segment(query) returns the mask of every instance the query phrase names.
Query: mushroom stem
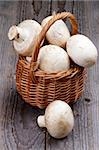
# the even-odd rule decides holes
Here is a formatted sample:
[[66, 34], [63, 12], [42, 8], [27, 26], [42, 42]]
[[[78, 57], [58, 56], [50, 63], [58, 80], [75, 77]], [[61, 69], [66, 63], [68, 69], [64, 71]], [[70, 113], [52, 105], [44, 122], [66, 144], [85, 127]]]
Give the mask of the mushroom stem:
[[24, 41], [27, 36], [25, 35], [27, 34], [26, 31], [23, 31], [25, 30], [20, 27], [13, 25], [15, 26], [13, 26], [9, 29], [8, 36], [9, 40], [15, 40], [19, 42], [20, 42]]
[[45, 127], [45, 116], [44, 115], [40, 115], [37, 119], [37, 124], [38, 122], [39, 127]]

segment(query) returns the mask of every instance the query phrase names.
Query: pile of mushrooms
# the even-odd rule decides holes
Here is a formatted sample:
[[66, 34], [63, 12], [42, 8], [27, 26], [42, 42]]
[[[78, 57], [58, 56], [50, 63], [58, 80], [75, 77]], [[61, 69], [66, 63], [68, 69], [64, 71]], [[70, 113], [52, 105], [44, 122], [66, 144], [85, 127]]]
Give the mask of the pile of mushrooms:
[[[77, 64], [80, 66], [85, 67], [89, 67], [95, 64], [97, 59], [97, 50], [95, 46], [89, 38], [83, 35], [79, 34], [71, 36], [69, 31], [68, 28], [64, 22], [60, 19], [53, 24], [47, 32], [46, 34], [46, 38], [50, 44], [45, 46], [42, 41], [43, 46], [40, 48], [38, 59], [39, 68], [45, 72], [48, 73], [57, 73], [61, 71], [67, 71], [69, 68], [70, 70], [70, 62], [69, 57]], [[35, 43], [37, 37], [40, 32], [41, 32], [42, 28], [53, 16], [49, 16], [42, 20], [41, 26], [37, 21], [33, 20], [25, 20], [18, 25], [19, 26], [14, 25], [9, 29], [8, 36], [9, 40], [12, 40], [15, 51], [19, 54], [23, 56], [26, 56], [26, 60], [29, 62], [31, 61], [32, 49]]]
[[[68, 28], [64, 22], [60, 19], [61, 20], [56, 21], [49, 29], [46, 34], [46, 40], [47, 40], [49, 44], [48, 45], [44, 45], [44, 41], [42, 42], [37, 61], [39, 68], [43, 71], [48, 74], [61, 72], [62, 71], [68, 71], [70, 68], [70, 58], [78, 65], [84, 67], [89, 67], [95, 64], [97, 59], [97, 49], [93, 43], [89, 38], [84, 35], [78, 34], [71, 36], [69, 31]], [[72, 131], [74, 124], [74, 119], [72, 111], [69, 105], [66, 103], [62, 101], [57, 100], [48, 105], [46, 109], [45, 114], [44, 116], [39, 116], [37, 120], [39, 126], [42, 127], [46, 127], [51, 136], [55, 137], [56, 138], [62, 138], [66, 136]], [[31, 58], [33, 51], [33, 47], [35, 43], [37, 37], [40, 33], [43, 27], [53, 16], [54, 15], [46, 17], [42, 20], [41, 26], [37, 21], [33, 20], [25, 20], [18, 25], [14, 25], [9, 29], [8, 36], [9, 40], [12, 40], [14, 49], [19, 55], [25, 56], [27, 62], [29, 63], [31, 62]]]

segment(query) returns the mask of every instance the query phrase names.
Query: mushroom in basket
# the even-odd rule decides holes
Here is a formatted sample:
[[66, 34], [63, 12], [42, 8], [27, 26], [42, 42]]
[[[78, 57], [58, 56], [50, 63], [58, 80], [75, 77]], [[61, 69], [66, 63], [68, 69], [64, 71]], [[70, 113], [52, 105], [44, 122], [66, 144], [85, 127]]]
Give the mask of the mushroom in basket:
[[9, 29], [8, 36], [9, 40], [13, 40], [13, 44], [15, 51], [19, 54], [23, 56], [31, 56], [32, 54], [33, 46], [35, 43], [37, 37], [40, 32], [41, 32], [42, 28], [40, 24], [34, 20], [23, 20], [25, 21], [21, 22], [18, 26], [14, 25]]

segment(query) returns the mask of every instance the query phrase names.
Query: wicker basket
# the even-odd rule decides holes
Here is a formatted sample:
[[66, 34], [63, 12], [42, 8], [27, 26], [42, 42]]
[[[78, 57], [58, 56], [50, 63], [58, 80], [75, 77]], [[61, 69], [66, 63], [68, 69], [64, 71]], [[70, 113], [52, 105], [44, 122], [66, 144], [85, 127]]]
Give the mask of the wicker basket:
[[63, 13], [59, 13], [52, 18], [43, 28], [37, 39], [35, 44], [33, 48], [33, 51], [31, 63], [27, 62], [25, 57], [21, 56], [19, 56], [19, 59], [17, 64], [16, 75], [16, 83], [17, 89], [20, 94], [25, 101], [33, 106], [36, 106], [40, 108], [44, 108], [51, 102], [58, 99], [61, 100], [62, 100], [68, 103], [74, 102], [81, 96], [83, 89], [84, 82], [85, 76], [85, 69], [76, 65], [75, 63], [71, 64], [71, 68], [66, 72], [67, 71], [57, 73], [55, 74], [47, 74], [43, 71], [42, 71], [38, 68], [37, 63], [36, 63], [40, 47], [40, 44], [45, 37], [46, 33], [52, 24], [56, 21], [60, 19], [64, 19], [69, 18], [72, 26], [72, 32], [71, 34], [73, 35], [78, 33], [78, 30], [77, 23], [74, 16], [71, 13], [67, 12], [61, 12]]

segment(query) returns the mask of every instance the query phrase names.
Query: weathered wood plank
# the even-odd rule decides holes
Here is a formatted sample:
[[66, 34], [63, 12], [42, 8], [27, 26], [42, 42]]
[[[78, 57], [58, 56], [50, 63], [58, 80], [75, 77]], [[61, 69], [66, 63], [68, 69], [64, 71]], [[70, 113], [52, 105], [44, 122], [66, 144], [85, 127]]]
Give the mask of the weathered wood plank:
[[43, 150], [45, 147], [45, 131], [42, 130], [37, 126], [36, 119], [39, 114], [43, 113], [44, 112], [36, 108], [33, 108], [29, 105], [22, 101], [21, 97], [17, 94], [16, 90], [15, 81], [15, 69], [17, 58], [17, 57], [7, 37], [7, 33], [9, 28], [12, 24], [15, 24], [20, 22], [25, 19], [30, 19], [35, 18], [39, 21], [45, 17], [49, 12], [49, 5], [50, 3], [46, 1], [46, 2], [28, 1], [22, 1], [11, 2], [3, 1], [5, 2], [0, 2], [0, 23], [1, 21], [0, 30], [0, 65], [0, 116], [0, 150], [27, 150], [31, 149], [34, 150], [39, 150], [39, 149]]
[[[13, 62], [15, 61], [15, 55], [11, 47], [10, 45], [9, 47], [9, 43], [7, 38], [7, 34], [10, 22], [12, 24], [16, 23], [15, 22], [16, 14], [16, 3], [13, 4], [13, 7], [11, 4], [13, 3], [8, 3], [11, 5], [7, 5], [7, 3], [1, 2], [0, 3], [0, 24], [1, 22], [0, 31], [0, 64], [0, 148], [5, 150], [6, 149], [5, 138], [5, 124], [6, 120], [7, 108], [9, 104], [9, 95], [11, 94], [12, 84], [13, 76], [15, 72], [14, 67], [15, 67]], [[8, 11], [11, 10], [13, 11]], [[12, 15], [13, 14], [15, 15]]]
[[[98, 69], [99, 60], [98, 60], [96, 65], [88, 70], [88, 75], [85, 87], [85, 89], [84, 93], [82, 97], [78, 102], [73, 105], [73, 109], [75, 116], [75, 126], [72, 133], [66, 138], [62, 140], [56, 140], [52, 138], [48, 135], [45, 137], [47, 137], [46, 141], [47, 149], [52, 150], [58, 150], [62, 149], [71, 150], [78, 150], [76, 149], [83, 150], [98, 150], [99, 144], [98, 140], [99, 138], [99, 100], [98, 102], [99, 96], [98, 92], [99, 90], [99, 85], [98, 81], [99, 75], [99, 67]], [[99, 2], [81, 2], [74, 1], [73, 3], [69, 1], [71, 7], [67, 7], [70, 5], [65, 6], [61, 6], [58, 4], [62, 2], [53, 2], [54, 9], [58, 10], [59, 11], [63, 11], [66, 6], [68, 10], [74, 13], [77, 18], [79, 26], [79, 32], [80, 32], [90, 37], [90, 39], [94, 42], [98, 49], [99, 49], [99, 27], [98, 29], [99, 21], [99, 15], [98, 11], [99, 7]], [[63, 3], [65, 3], [64, 0]], [[69, 8], [73, 7], [72, 8], [72, 9]]]

